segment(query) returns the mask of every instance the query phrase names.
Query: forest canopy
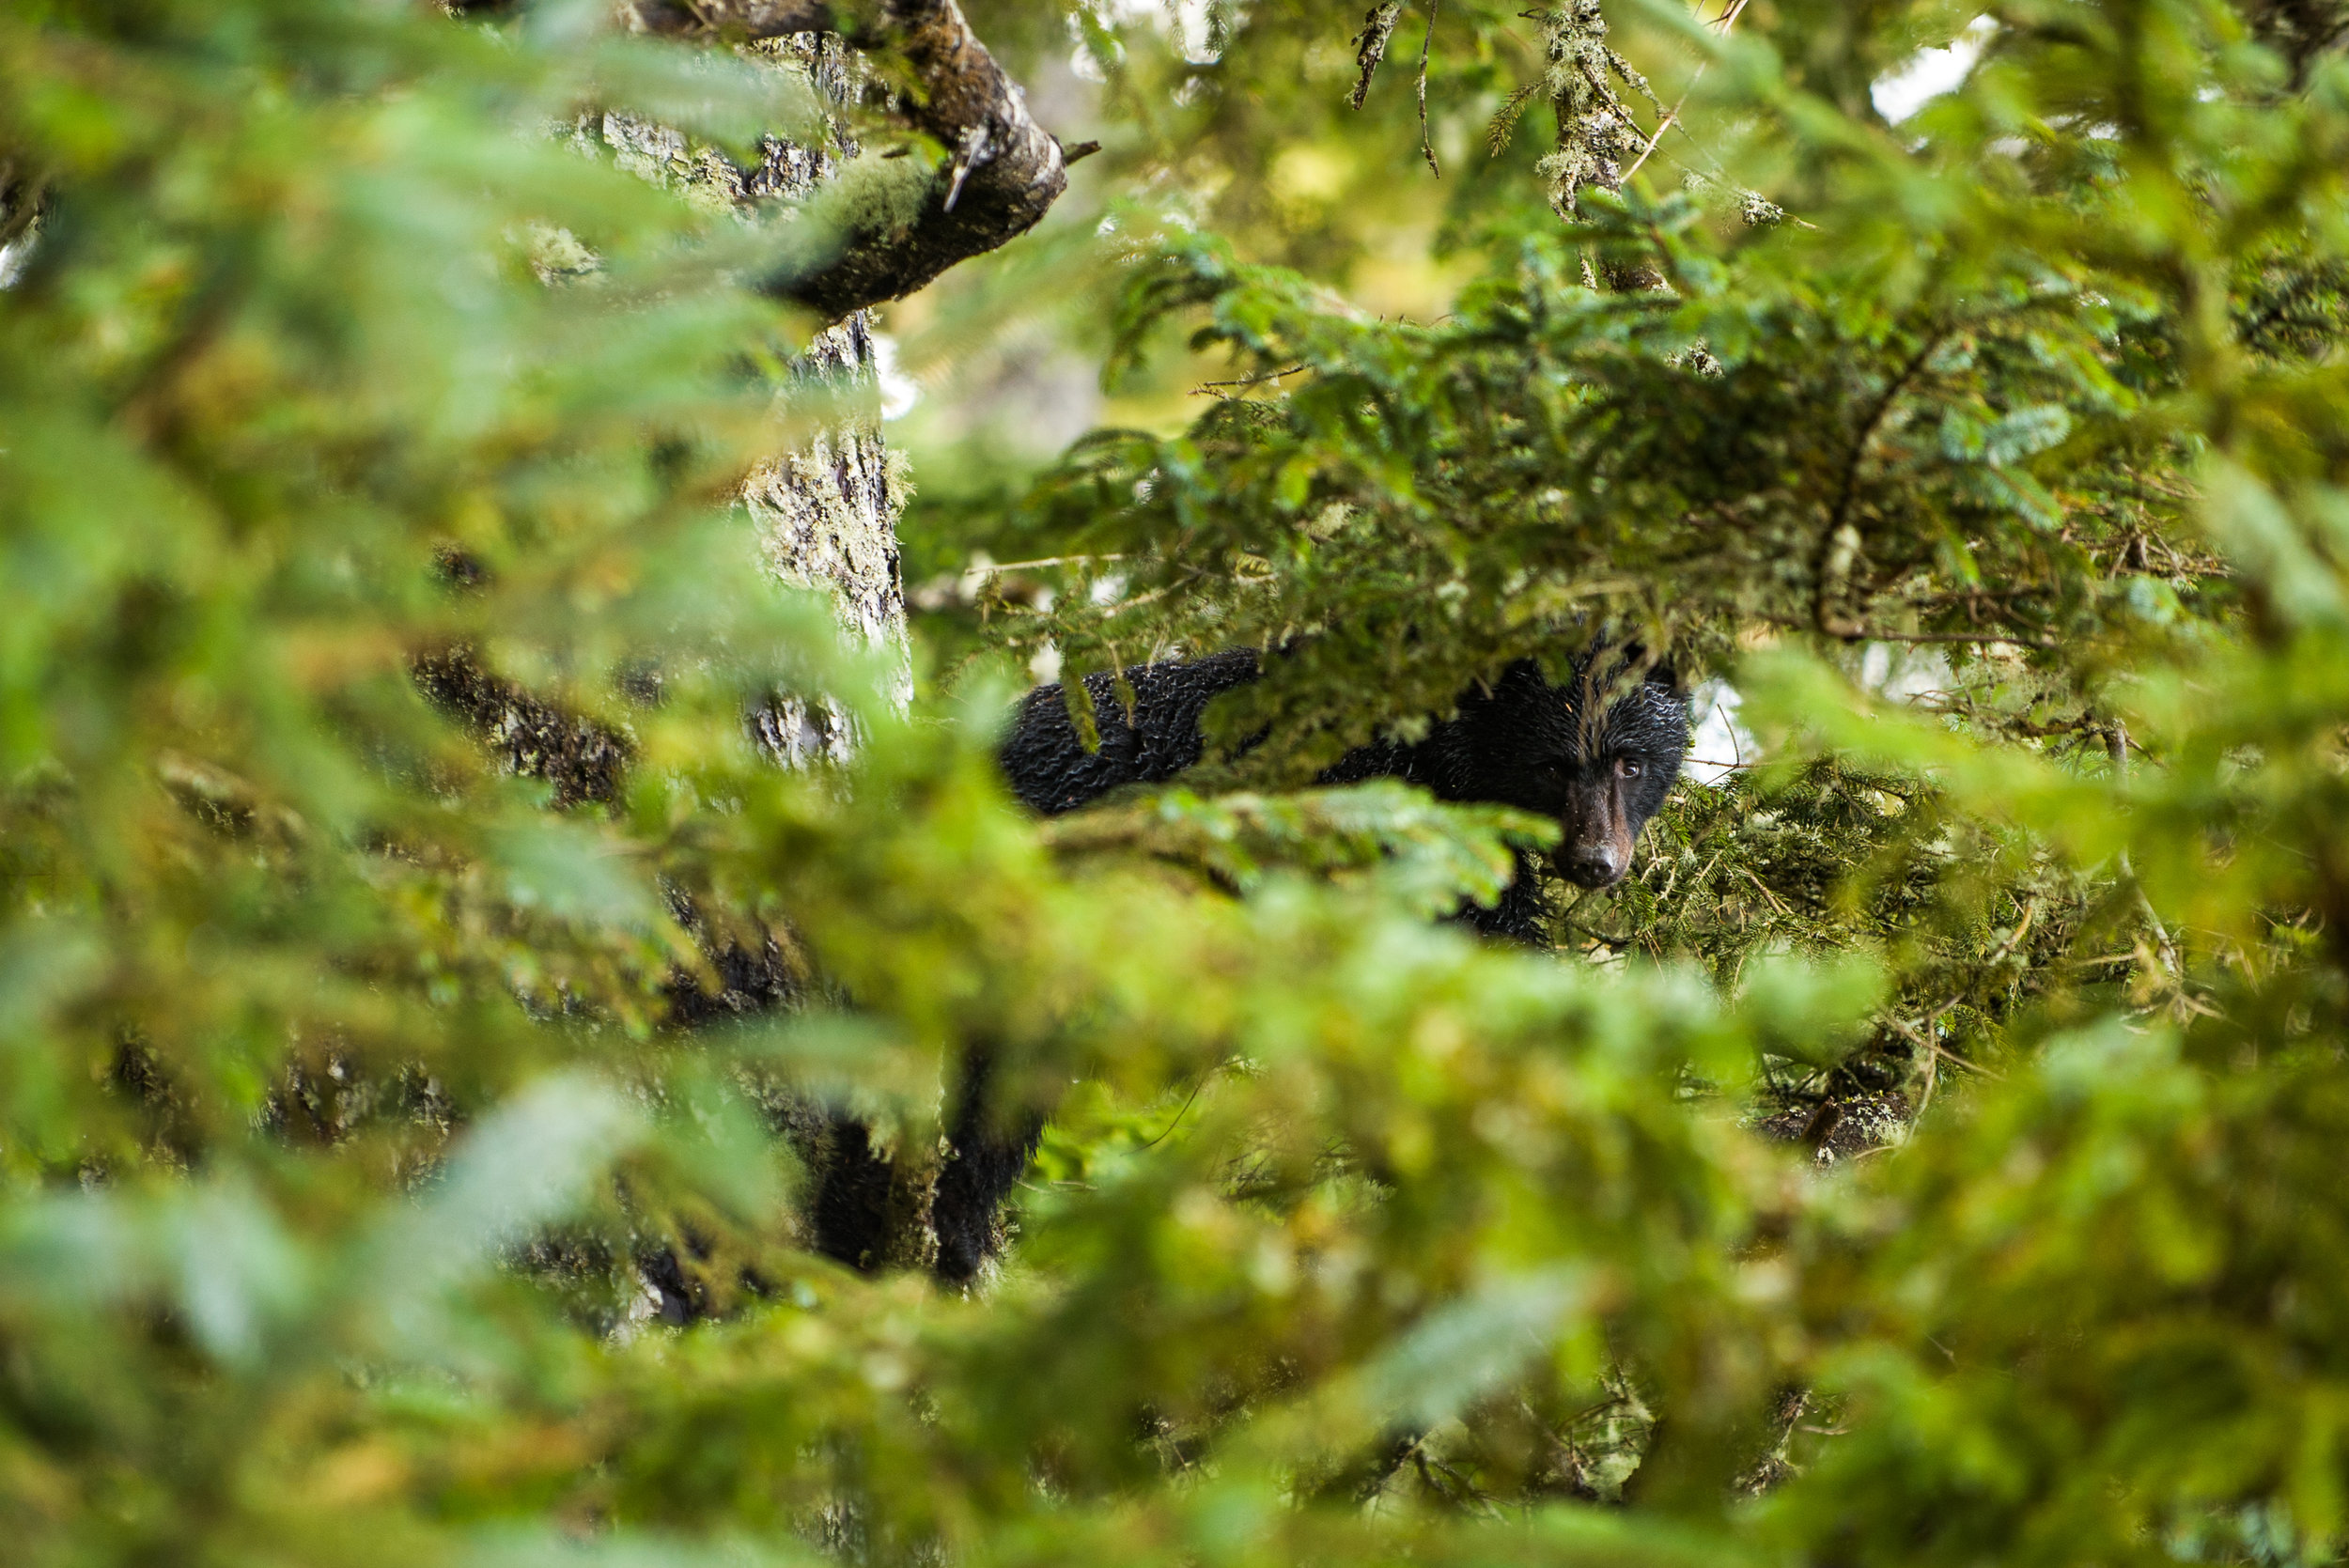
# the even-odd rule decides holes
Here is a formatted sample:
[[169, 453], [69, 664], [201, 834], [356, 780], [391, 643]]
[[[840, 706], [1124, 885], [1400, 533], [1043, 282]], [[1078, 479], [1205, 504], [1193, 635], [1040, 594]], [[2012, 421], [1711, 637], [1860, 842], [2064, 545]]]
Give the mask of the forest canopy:
[[[2349, 1546], [2349, 8], [2328, 0], [1565, 0], [1565, 4], [857, 0], [16, 0], [0, 22], [0, 1557], [30, 1564], [726, 1563], [2327, 1563]], [[1555, 888], [1548, 944], [1484, 942], [1455, 922], [1555, 825], [1387, 781], [1315, 784], [1349, 747], [1414, 737], [1517, 660], [1560, 673], [1599, 641], [1666, 656], [1698, 708], [1695, 759], [1612, 889]], [[1043, 821], [1011, 799], [994, 753], [1031, 682], [1250, 646], [1266, 675], [1207, 710], [1208, 759], [1185, 779]], [[997, 1259], [948, 1282], [924, 1230], [957, 1106], [977, 1078], [1042, 1129]], [[819, 1169], [846, 1128], [894, 1170], [904, 1249], [842, 1263], [817, 1247]]]

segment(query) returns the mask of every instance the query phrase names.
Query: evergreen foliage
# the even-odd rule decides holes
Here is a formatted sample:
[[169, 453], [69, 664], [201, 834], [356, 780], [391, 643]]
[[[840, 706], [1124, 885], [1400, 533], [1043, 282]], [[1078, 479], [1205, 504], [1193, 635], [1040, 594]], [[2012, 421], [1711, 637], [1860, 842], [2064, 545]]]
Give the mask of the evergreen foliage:
[[[822, 261], [822, 201], [752, 221], [640, 179], [562, 133], [583, 105], [617, 103], [737, 152], [817, 113], [794, 78], [745, 54], [611, 37], [600, 2], [491, 9], [312, 0], [31, 0], [0, 18], [0, 1518], [10, 1562], [2330, 1562], [2349, 1538], [2349, 75], [2338, 7], [2188, 0], [2015, 0], [1992, 11], [1963, 85], [1890, 126], [1869, 85], [1972, 19], [1942, 3], [1741, 7], [1735, 23], [1621, 0], [1598, 82], [1659, 149], [1635, 179], [1555, 191], [1537, 131], [1595, 8], [1387, 7], [1382, 61], [1314, 5], [970, 13], [1019, 72], [1080, 38], [1101, 84], [1108, 202], [981, 266], [969, 316], [1059, 277], [1121, 384], [1232, 365], [1202, 417], [1090, 435], [1035, 476], [941, 474], [907, 542], [926, 571], [981, 542], [1050, 563], [990, 576], [920, 629], [949, 675], [909, 718], [886, 660], [843, 647], [826, 604], [772, 580], [733, 500], [741, 474], [874, 390], [792, 372], [812, 323], [749, 287]], [[1529, 820], [1400, 787], [1298, 788], [1347, 747], [1413, 729], [1515, 657], [1561, 662], [1605, 631], [1734, 683], [1755, 753], [1678, 791], [1619, 889], [1562, 901], [1556, 954], [1484, 946], [1430, 916], [1499, 889]], [[1012, 1113], [1050, 1113], [1005, 1265], [968, 1293], [815, 1257], [788, 1129], [815, 1104], [850, 1109], [908, 1161], [934, 1159], [957, 1073], [985, 1059]], [[1040, 823], [994, 772], [1009, 661], [1050, 644], [1072, 673], [1235, 645], [1283, 650], [1209, 716], [1215, 737], [1270, 736], [1167, 791]], [[432, 706], [416, 669], [456, 647], [609, 740], [610, 799], [572, 800]], [[1439, 320], [1384, 318], [1346, 300], [1394, 204], [1439, 200], [1454, 302]], [[779, 768], [743, 718], [776, 693], [818, 694], [856, 721], [852, 762]], [[726, 945], [776, 944], [801, 989], [791, 1008], [688, 1030]], [[1312, 158], [1393, 193], [1292, 223]], [[647, 1317], [650, 1271], [674, 1270], [705, 1320]]]

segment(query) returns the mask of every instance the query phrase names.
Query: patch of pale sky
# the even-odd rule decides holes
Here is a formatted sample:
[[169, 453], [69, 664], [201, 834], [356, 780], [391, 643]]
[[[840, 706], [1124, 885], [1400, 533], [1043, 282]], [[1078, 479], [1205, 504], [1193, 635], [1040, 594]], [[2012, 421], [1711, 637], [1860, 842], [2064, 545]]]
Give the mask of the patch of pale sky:
[[1724, 680], [1702, 682], [1690, 699], [1692, 723], [1689, 749], [1683, 769], [1684, 776], [1706, 785], [1719, 784], [1758, 754], [1754, 738], [1736, 720], [1741, 695]]
[[1897, 68], [1875, 80], [1870, 95], [1876, 109], [1889, 121], [1896, 124], [1908, 118], [1931, 100], [1958, 88], [1978, 60], [1998, 25], [1989, 16], [1978, 16], [1950, 46], [1921, 49]]
[[[1097, 0], [1096, 14], [1110, 25], [1154, 24], [1168, 36], [1184, 57], [1194, 64], [1209, 64], [1219, 56], [1212, 45], [1211, 9], [1214, 0]], [[1080, 36], [1071, 54], [1071, 69], [1083, 80], [1100, 82], [1107, 76]], [[1080, 32], [1072, 17], [1071, 33]]]
[[[1742, 695], [1726, 680], [1717, 679], [1700, 683], [1690, 697], [1691, 737], [1683, 775], [1700, 784], [1718, 785], [1741, 767], [1754, 764], [1761, 752], [1756, 739], [1738, 719]], [[1862, 649], [1856, 685], [1890, 701], [1910, 703], [1949, 691], [1954, 680], [1954, 671], [1944, 650], [1937, 648], [1873, 641]]]
[[883, 421], [894, 421], [909, 413], [919, 400], [922, 389], [918, 381], [900, 368], [897, 341], [887, 333], [874, 333], [874, 360], [877, 381], [880, 396], [880, 415]]

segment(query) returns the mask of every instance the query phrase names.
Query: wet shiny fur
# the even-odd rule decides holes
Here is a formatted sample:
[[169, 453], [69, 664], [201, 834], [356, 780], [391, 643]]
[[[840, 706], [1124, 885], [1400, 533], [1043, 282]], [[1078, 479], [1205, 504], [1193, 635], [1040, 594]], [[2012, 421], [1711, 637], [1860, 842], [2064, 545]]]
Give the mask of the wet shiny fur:
[[[1668, 667], [1643, 664], [1639, 650], [1600, 646], [1583, 655], [1563, 684], [1551, 684], [1531, 660], [1511, 664], [1497, 679], [1464, 691], [1455, 715], [1434, 724], [1425, 739], [1408, 746], [1385, 741], [1356, 749], [1321, 776], [1333, 784], [1389, 775], [1423, 785], [1440, 800], [1509, 804], [1559, 820], [1563, 835], [1552, 859], [1561, 877], [1585, 888], [1610, 885], [1626, 874], [1637, 835], [1665, 800], [1681, 768], [1688, 738], [1688, 708]], [[1136, 699], [1129, 718], [1106, 674], [1086, 678], [1101, 731], [1098, 750], [1087, 753], [1068, 717], [1061, 686], [1040, 686], [1024, 699], [1000, 753], [1004, 774], [1023, 802], [1046, 815], [1070, 811], [1122, 784], [1164, 782], [1198, 762], [1203, 750], [1199, 719], [1213, 697], [1260, 677], [1258, 655], [1245, 648], [1195, 660], [1138, 666], [1124, 672]], [[1533, 869], [1521, 853], [1517, 877], [1494, 909], [1464, 908], [1459, 918], [1486, 933], [1530, 942], [1546, 941], [1548, 913]]]

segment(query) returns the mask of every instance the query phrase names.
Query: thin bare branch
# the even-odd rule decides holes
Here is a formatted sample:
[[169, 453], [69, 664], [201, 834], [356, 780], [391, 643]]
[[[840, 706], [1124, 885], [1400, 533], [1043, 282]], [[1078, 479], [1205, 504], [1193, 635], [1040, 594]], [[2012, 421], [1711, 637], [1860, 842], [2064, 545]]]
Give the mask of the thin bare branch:
[[[1689, 85], [1668, 112], [1664, 114], [1642, 150], [1625, 173], [1623, 179], [1627, 183], [1656, 150], [1665, 134], [1677, 123], [1682, 109], [1709, 67], [1710, 60], [1701, 62], [1690, 79]], [[1750, 0], [1733, 0], [1722, 15], [1710, 24], [1721, 36], [1726, 36]]]
[[1440, 9], [1440, 0], [1429, 0], [1429, 14], [1417, 72], [1416, 88], [1422, 153], [1433, 174], [1440, 179], [1440, 167], [1430, 138], [1427, 110], [1427, 79], [1433, 35]]

